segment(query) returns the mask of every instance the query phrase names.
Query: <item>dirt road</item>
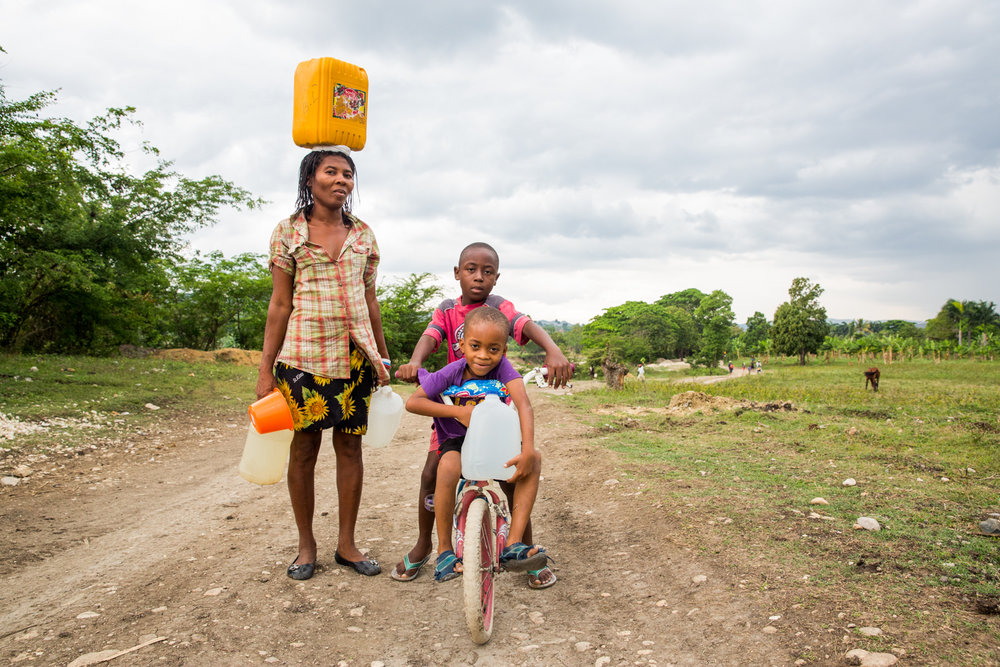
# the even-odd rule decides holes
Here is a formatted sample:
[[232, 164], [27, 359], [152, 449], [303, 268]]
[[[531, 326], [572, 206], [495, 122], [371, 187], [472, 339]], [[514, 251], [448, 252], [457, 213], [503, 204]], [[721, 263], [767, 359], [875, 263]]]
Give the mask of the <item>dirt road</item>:
[[333, 563], [336, 499], [332, 448], [324, 447], [317, 478], [317, 518], [321, 567], [313, 579], [299, 583], [285, 577], [285, 567], [295, 556], [296, 536], [284, 484], [257, 488], [235, 474], [245, 429], [240, 413], [206, 426], [178, 420], [147, 438], [105, 451], [98, 449], [67, 464], [41, 466], [23, 485], [0, 489], [0, 655], [11, 663], [67, 665], [86, 653], [127, 650], [149, 640], [153, 643], [111, 660], [113, 665], [244, 665], [249, 664], [382, 665], [792, 665], [795, 659], [779, 635], [765, 633], [769, 614], [711, 559], [672, 542], [665, 513], [617, 472], [615, 455], [604, 452], [587, 428], [560, 406], [562, 391], [531, 388], [545, 473], [535, 517], [535, 537], [555, 557], [559, 584], [542, 592], [528, 589], [523, 575], [503, 574], [498, 582], [498, 616], [494, 639], [484, 647], [472, 644], [464, 627], [460, 580], [435, 584], [428, 568], [413, 583], [394, 582], [386, 573], [414, 540], [417, 479], [425, 454], [430, 421], [407, 414], [392, 446], [366, 452], [366, 479], [358, 532], [359, 543], [383, 564], [383, 575], [367, 579]]

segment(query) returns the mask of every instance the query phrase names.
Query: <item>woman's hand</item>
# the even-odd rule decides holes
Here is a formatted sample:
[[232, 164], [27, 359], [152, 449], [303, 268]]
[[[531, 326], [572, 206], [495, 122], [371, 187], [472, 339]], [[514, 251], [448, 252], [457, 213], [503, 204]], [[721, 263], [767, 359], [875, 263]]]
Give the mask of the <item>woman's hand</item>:
[[274, 376], [270, 373], [263, 373], [262, 371], [259, 375], [255, 391], [257, 398], [259, 399], [271, 393], [277, 386]]

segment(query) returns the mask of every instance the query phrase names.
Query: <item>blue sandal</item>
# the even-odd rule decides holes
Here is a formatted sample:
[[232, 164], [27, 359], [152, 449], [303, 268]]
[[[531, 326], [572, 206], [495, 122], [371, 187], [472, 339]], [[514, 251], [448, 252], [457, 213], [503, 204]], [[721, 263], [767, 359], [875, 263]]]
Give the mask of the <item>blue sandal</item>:
[[[503, 550], [499, 560], [506, 570], [510, 571], [521, 572], [539, 569], [545, 566], [549, 559], [543, 548], [537, 545], [528, 545], [519, 542], [506, 546]], [[529, 555], [531, 549], [537, 549], [537, 553]]]
[[528, 584], [529, 588], [537, 590], [547, 588], [553, 585], [557, 582], [557, 578], [554, 572], [546, 565], [541, 568], [536, 570], [530, 570], [527, 572], [528, 578]]
[[[399, 581], [406, 582], [414, 580], [419, 574], [421, 569], [430, 558], [430, 554], [423, 559], [412, 563], [408, 558], [408, 554], [404, 554], [402, 562], [404, 569], [402, 574], [398, 573], [395, 566], [390, 573], [390, 577], [394, 580]], [[406, 574], [412, 572], [408, 577]]]
[[436, 581], [441, 582], [447, 581], [455, 578], [461, 575], [460, 571], [455, 570], [455, 566], [462, 562], [451, 549], [439, 554], [435, 562], [435, 568], [434, 577]]

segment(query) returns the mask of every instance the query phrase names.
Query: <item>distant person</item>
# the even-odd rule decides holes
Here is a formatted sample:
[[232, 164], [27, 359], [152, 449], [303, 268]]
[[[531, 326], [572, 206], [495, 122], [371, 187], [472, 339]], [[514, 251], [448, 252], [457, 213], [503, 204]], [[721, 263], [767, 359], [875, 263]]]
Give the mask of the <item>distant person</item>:
[[256, 391], [259, 399], [278, 387], [291, 409], [294, 425], [286, 480], [298, 534], [298, 554], [286, 571], [290, 578], [303, 581], [313, 576], [318, 554], [313, 528], [315, 471], [323, 430], [332, 429], [337, 471], [338, 508], [338, 537], [334, 560], [370, 577], [379, 573], [381, 567], [358, 549], [354, 534], [363, 486], [362, 435], [367, 431], [367, 404], [375, 387], [389, 383], [387, 351], [376, 294], [376, 272], [380, 256], [375, 237], [368, 225], [352, 214], [350, 206], [356, 172], [355, 164], [346, 150], [313, 150], [301, 161], [296, 212], [279, 223], [271, 235], [269, 259], [272, 284]]
[[479, 308], [471, 311], [465, 319], [460, 343], [464, 357], [433, 373], [419, 369], [419, 386], [406, 402], [407, 411], [432, 417], [439, 444], [434, 509], [438, 538], [438, 555], [435, 562], [435, 580], [441, 582], [460, 576], [462, 563], [454, 552], [452, 537], [457, 485], [461, 476], [461, 453], [473, 409], [485, 396], [463, 398], [462, 404], [446, 405], [440, 395], [451, 386], [460, 386], [469, 380], [497, 380], [505, 386], [516, 408], [520, 423], [521, 451], [506, 464], [511, 467], [511, 481], [515, 482], [508, 539], [499, 559], [507, 569], [515, 571], [537, 571], [545, 566], [548, 559], [543, 548], [526, 542], [525, 532], [536, 497], [540, 478], [541, 457], [534, 446], [534, 422], [532, 409], [522, 378], [505, 357], [509, 327], [507, 317], [497, 309]]
[[728, 365], [728, 368], [729, 374], [732, 374], [734, 369], [734, 365], [731, 361]]
[[[513, 304], [492, 291], [500, 275], [498, 253], [489, 245], [478, 241], [462, 249], [453, 275], [459, 283], [461, 294], [457, 299], [446, 299], [435, 309], [430, 322], [415, 346], [408, 363], [400, 366], [396, 373], [398, 379], [415, 383], [423, 363], [442, 344], [446, 345], [449, 363], [461, 358], [460, 343], [467, 314], [480, 307], [493, 307], [506, 315], [509, 322], [509, 333], [521, 346], [532, 340], [544, 349], [548, 384], [556, 388], [566, 385], [573, 372], [573, 367], [545, 330], [527, 316], [517, 311]], [[397, 581], [412, 581], [431, 555], [434, 520], [433, 502], [439, 458], [437, 432], [432, 430], [429, 449], [421, 475], [418, 502], [418, 535], [416, 543], [389, 575]], [[556, 583], [556, 574], [544, 565], [541, 570], [528, 572], [528, 586], [537, 589], [546, 588]], [[501, 484], [509, 498], [513, 498], [514, 486], [505, 482]], [[532, 537], [530, 520], [523, 537], [530, 542]]]
[[637, 376], [640, 381], [643, 382], [645, 381], [645, 370], [644, 363], [640, 362], [637, 368]]

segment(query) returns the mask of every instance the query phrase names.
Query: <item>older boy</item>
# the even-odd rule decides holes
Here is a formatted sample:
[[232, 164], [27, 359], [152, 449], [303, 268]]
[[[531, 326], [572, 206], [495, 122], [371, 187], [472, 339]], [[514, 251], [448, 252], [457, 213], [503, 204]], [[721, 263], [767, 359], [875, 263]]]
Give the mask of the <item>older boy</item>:
[[[435, 309], [431, 321], [416, 345], [409, 361], [396, 371], [396, 378], [415, 383], [423, 363], [443, 343], [447, 345], [449, 363], [460, 358], [459, 342], [465, 317], [474, 309], [486, 306], [498, 309], [507, 316], [510, 324], [510, 333], [521, 346], [532, 340], [544, 349], [549, 383], [557, 388], [566, 384], [573, 375], [573, 367], [545, 330], [527, 316], [518, 312], [512, 302], [491, 293], [500, 275], [498, 253], [489, 245], [480, 241], [468, 245], [460, 253], [458, 264], [454, 268], [454, 278], [460, 282], [461, 294], [458, 299], [446, 299]], [[434, 433], [421, 475], [418, 502], [418, 536], [416, 544], [390, 572], [390, 576], [397, 581], [410, 581], [416, 578], [432, 552], [431, 536], [434, 524], [434, 512], [430, 505], [435, 489], [438, 461], [438, 441]], [[556, 574], [544, 564], [539, 571], [528, 571], [528, 586], [537, 589], [546, 588], [556, 583]], [[525, 539], [532, 540], [530, 521], [526, 528]], [[511, 496], [510, 485], [504, 484], [504, 490]]]

